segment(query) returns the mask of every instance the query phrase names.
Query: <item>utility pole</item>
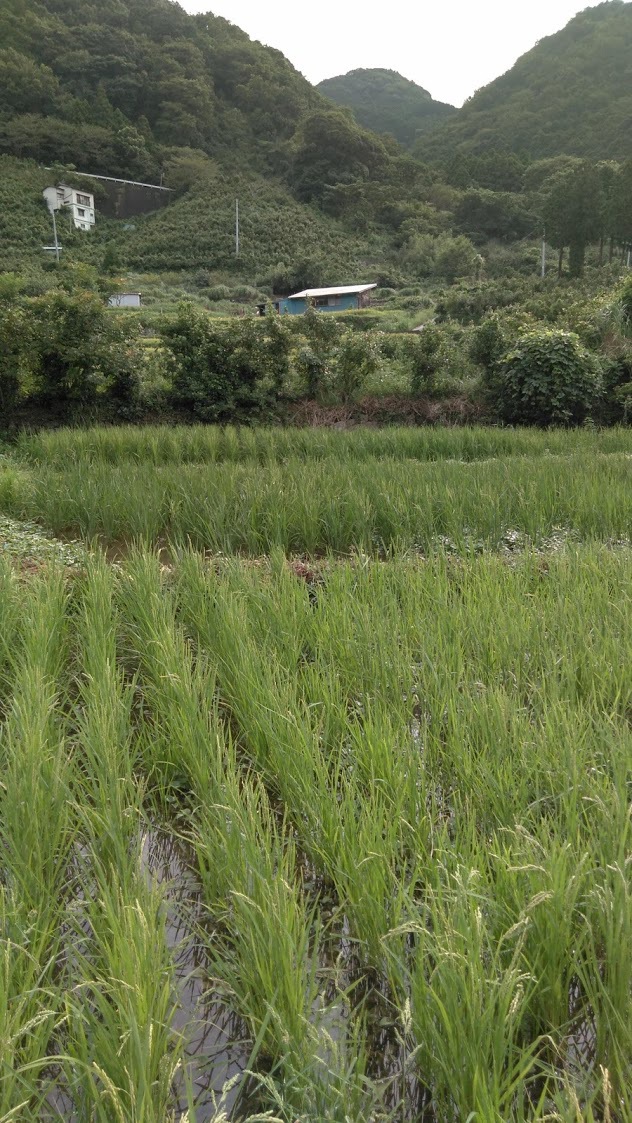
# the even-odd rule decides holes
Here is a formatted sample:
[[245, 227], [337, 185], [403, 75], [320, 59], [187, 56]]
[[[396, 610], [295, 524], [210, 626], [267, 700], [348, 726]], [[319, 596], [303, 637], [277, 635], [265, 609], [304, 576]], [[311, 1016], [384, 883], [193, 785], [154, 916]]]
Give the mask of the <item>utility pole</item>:
[[55, 213], [54, 208], [51, 212], [53, 226], [54, 236], [54, 241], [55, 255], [57, 264], [59, 264], [59, 246], [57, 232]]
[[58, 239], [56, 220], [55, 213], [59, 206], [56, 189], [54, 187], [44, 189], [43, 194], [52, 219], [54, 238], [54, 245], [51, 247], [42, 247], [47, 251], [53, 250], [55, 254], [57, 264], [59, 264], [60, 247]]
[[240, 200], [236, 199], [235, 208], [235, 253], [237, 258], [239, 255], [240, 244], [239, 231], [239, 201]]
[[546, 270], [546, 239], [544, 231], [542, 236], [541, 255], [541, 277], [544, 278]]

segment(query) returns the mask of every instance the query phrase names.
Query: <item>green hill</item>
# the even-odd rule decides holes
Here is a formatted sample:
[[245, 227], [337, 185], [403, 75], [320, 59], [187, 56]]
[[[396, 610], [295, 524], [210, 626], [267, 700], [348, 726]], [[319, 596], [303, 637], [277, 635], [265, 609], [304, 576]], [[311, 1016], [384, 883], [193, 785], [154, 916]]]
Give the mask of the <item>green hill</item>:
[[309, 109], [323, 104], [323, 99], [278, 51], [262, 46], [226, 20], [212, 15], [191, 16], [169, 0], [27, 0], [4, 0], [0, 12], [0, 152], [32, 157], [42, 163], [71, 162], [99, 173], [144, 179], [159, 175], [167, 149], [188, 147], [221, 157], [225, 161], [267, 164], [274, 160], [270, 149], [292, 135], [299, 120]]
[[[2, 164], [0, 229], [4, 268], [17, 268], [26, 260], [42, 259], [41, 245], [51, 240], [50, 220], [41, 199], [42, 188], [74, 167], [84, 172], [164, 183], [173, 188], [172, 204], [165, 213], [126, 223], [106, 222], [101, 214], [89, 239], [70, 229], [62, 218], [64, 255], [99, 264], [107, 242], [113, 242], [119, 261], [132, 268], [175, 269], [200, 267], [267, 274], [282, 266], [318, 281], [355, 275], [353, 263], [372, 255], [377, 233], [365, 230], [362, 241], [319, 207], [324, 189], [384, 175], [396, 160], [380, 142], [317, 92], [279, 52], [253, 41], [235, 25], [212, 14], [193, 16], [169, 0], [5, 0], [0, 9], [0, 158]], [[242, 254], [236, 262], [233, 238], [235, 197], [242, 200]], [[317, 268], [302, 268], [318, 257]]]
[[410, 148], [420, 136], [434, 126], [457, 112], [453, 106], [434, 100], [426, 90], [391, 69], [356, 69], [344, 75], [327, 79], [318, 84], [317, 89], [339, 105], [351, 108], [356, 118], [361, 125], [378, 133], [390, 133], [405, 147]]
[[[237, 272], [251, 279], [270, 283], [272, 276], [281, 277], [285, 270], [291, 273], [298, 263], [306, 270], [306, 284], [339, 283], [340, 277], [362, 275], [362, 267], [371, 252], [369, 240], [356, 238], [334, 220], [307, 205], [297, 202], [283, 186], [257, 176], [218, 174], [214, 179], [196, 186], [188, 193], [160, 212], [116, 227], [115, 242], [121, 258], [129, 268], [151, 270], [203, 268]], [[235, 258], [235, 201], [238, 197], [240, 210], [240, 256]], [[373, 252], [379, 256], [379, 245]]]
[[533, 160], [564, 153], [592, 159], [625, 159], [632, 156], [632, 2], [609, 0], [576, 15], [563, 30], [540, 41], [534, 48], [521, 57], [508, 72], [480, 90], [452, 118], [416, 145], [416, 154], [425, 160], [446, 160], [456, 155], [501, 148], [525, 155]]
[[[364, 276], [364, 270], [383, 255], [379, 237], [360, 239], [314, 207], [297, 202], [283, 185], [252, 173], [216, 172], [201, 180], [160, 211], [127, 221], [107, 220], [100, 214], [98, 193], [96, 200], [98, 222], [89, 235], [72, 229], [63, 213], [58, 216], [58, 230], [64, 261], [81, 261], [100, 267], [108, 246], [122, 269], [157, 272], [201, 269], [231, 274], [269, 285], [274, 281], [282, 288], [307, 284], [336, 283], [345, 277]], [[42, 189], [51, 183], [51, 174], [32, 161], [0, 156], [0, 239], [3, 269], [19, 270], [46, 262], [41, 246], [52, 242], [52, 223], [42, 198]], [[240, 256], [235, 258], [235, 199], [240, 198]], [[84, 179], [86, 186], [100, 187]]]
[[[613, 0], [577, 17], [459, 111], [432, 101], [429, 94], [390, 71], [357, 71], [348, 76], [362, 105], [390, 105], [391, 118], [371, 119], [374, 129], [417, 128], [444, 112], [454, 117], [416, 141], [416, 150], [449, 166], [441, 173], [405, 152], [395, 139], [363, 127], [352, 113], [311, 86], [279, 52], [252, 41], [238, 27], [211, 14], [192, 16], [169, 0], [4, 0], [0, 8], [0, 269], [38, 272], [47, 262], [41, 247], [51, 240], [51, 223], [42, 199], [42, 187], [80, 172], [163, 183], [173, 191], [167, 208], [132, 220], [106, 218], [99, 201], [104, 187], [92, 181], [99, 220], [90, 234], [72, 229], [67, 214], [59, 215], [64, 262], [152, 274], [175, 271], [203, 276], [199, 286], [214, 290], [228, 282], [275, 291], [382, 276], [401, 286], [407, 279], [440, 281], [472, 276], [480, 266], [480, 249], [534, 238], [549, 188], [542, 185], [564, 170], [555, 160], [530, 169], [531, 160], [564, 152], [615, 157], [632, 149], [632, 130], [624, 126], [626, 107], [632, 120], [631, 5]], [[586, 228], [586, 240], [608, 238], [627, 245], [611, 196], [627, 200], [627, 170], [599, 170], [599, 221]], [[241, 203], [241, 253], [234, 254], [235, 199]], [[497, 259], [531, 271], [530, 251]]]

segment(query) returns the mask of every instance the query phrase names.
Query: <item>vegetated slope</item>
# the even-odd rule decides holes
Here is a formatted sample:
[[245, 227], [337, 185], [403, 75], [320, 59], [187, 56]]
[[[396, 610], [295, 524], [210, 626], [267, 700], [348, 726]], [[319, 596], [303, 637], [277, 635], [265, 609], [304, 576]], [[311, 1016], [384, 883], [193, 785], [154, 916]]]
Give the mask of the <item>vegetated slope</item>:
[[212, 14], [192, 16], [170, 0], [98, 0], [4, 0], [0, 17], [0, 86], [3, 95], [0, 116], [0, 152], [32, 157], [44, 163], [73, 162], [92, 171], [139, 178], [155, 176], [162, 165], [165, 147], [189, 147], [239, 162], [265, 161], [266, 148], [291, 136], [299, 119], [310, 108], [327, 103], [279, 52], [253, 41], [239, 28]]
[[421, 134], [457, 112], [454, 106], [434, 100], [428, 91], [393, 70], [376, 68], [372, 69], [359, 68], [342, 75], [326, 79], [317, 85], [317, 89], [339, 105], [351, 108], [360, 125], [379, 133], [390, 133], [405, 147], [411, 147]]
[[[366, 259], [380, 257], [379, 239], [359, 238], [316, 209], [296, 201], [283, 185], [254, 174], [209, 174], [164, 210], [125, 222], [105, 219], [99, 213], [96, 228], [87, 235], [70, 227], [65, 214], [58, 215], [57, 227], [65, 261], [81, 261], [100, 266], [108, 245], [113, 248], [122, 267], [156, 271], [199, 268], [228, 270], [252, 279], [268, 278], [286, 289], [315, 275], [316, 283], [335, 283], [346, 277], [363, 279]], [[0, 244], [2, 248], [2, 268], [20, 270], [47, 260], [41, 246], [52, 244], [52, 223], [42, 197], [42, 189], [51, 183], [51, 173], [30, 161], [0, 155]], [[235, 199], [240, 201], [240, 256], [235, 256]]]
[[[301, 284], [302, 276], [292, 280], [293, 272], [302, 265], [309, 280], [312, 261], [323, 262], [326, 271], [321, 280], [333, 284], [347, 276], [362, 278], [362, 260], [369, 248], [368, 244], [343, 229], [338, 222], [325, 216], [315, 208], [297, 202], [283, 186], [257, 176], [220, 175], [198, 185], [166, 209], [134, 222], [134, 231], [118, 226], [116, 239], [121, 258], [130, 267], [152, 270], [202, 268], [237, 270], [252, 280], [258, 278], [286, 289]], [[240, 214], [240, 253], [238, 261], [235, 255], [235, 202], [238, 197]], [[283, 275], [287, 270], [289, 274], [285, 284]]]
[[12, 268], [36, 254], [40, 261], [43, 256], [41, 246], [52, 243], [53, 236], [51, 220], [42, 197], [42, 191], [51, 181], [49, 172], [30, 161], [20, 161], [13, 158], [0, 156], [0, 245], [2, 249], [2, 269]]
[[505, 148], [535, 159], [565, 153], [593, 159], [626, 159], [632, 155], [632, 2], [609, 0], [576, 15], [563, 30], [538, 42], [534, 48], [521, 57], [508, 72], [474, 94], [457, 115], [419, 142], [415, 151], [421, 158], [444, 160], [458, 154]]
[[[41, 200], [42, 179], [31, 164], [21, 174], [17, 161], [31, 160], [40, 165], [70, 165], [87, 172], [157, 182], [161, 174], [178, 201], [173, 213], [135, 223], [109, 228], [100, 218], [89, 239], [65, 239], [76, 256], [96, 263], [104, 238], [115, 237], [123, 262], [175, 268], [194, 265], [264, 270], [317, 251], [332, 282], [347, 279], [337, 272], [359, 257], [359, 235], [345, 233], [339, 221], [345, 200], [333, 199], [326, 218], [319, 207], [326, 189], [375, 178], [388, 184], [405, 179], [399, 164], [407, 159], [395, 144], [392, 151], [314, 89], [279, 52], [255, 42], [231, 23], [214, 15], [191, 16], [169, 0], [85, 0], [6, 0], [0, 12], [0, 157], [12, 158], [8, 208], [19, 211], [24, 190], [33, 220], [28, 234], [20, 214], [8, 214], [6, 246], [10, 269], [40, 250], [42, 239], [50, 241], [50, 224]], [[236, 193], [253, 201], [243, 214], [243, 253], [240, 263], [235, 263], [232, 215]], [[406, 172], [413, 192], [419, 165]], [[375, 237], [371, 230], [364, 238], [367, 253]], [[366, 226], [368, 208], [356, 205]], [[59, 178], [67, 172], [60, 166], [49, 174]]]

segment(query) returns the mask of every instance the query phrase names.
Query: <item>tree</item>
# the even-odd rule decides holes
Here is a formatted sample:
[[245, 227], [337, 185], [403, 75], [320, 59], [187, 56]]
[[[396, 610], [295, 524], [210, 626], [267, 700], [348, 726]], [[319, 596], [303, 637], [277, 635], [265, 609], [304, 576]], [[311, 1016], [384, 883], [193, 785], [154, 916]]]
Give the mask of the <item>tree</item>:
[[305, 201], [320, 197], [328, 184], [368, 179], [376, 170], [384, 166], [388, 161], [386, 150], [378, 138], [359, 127], [348, 113], [338, 110], [323, 109], [314, 111], [304, 118], [297, 133], [294, 161], [293, 178], [297, 196]]
[[376, 341], [367, 333], [359, 333], [351, 330], [345, 332], [342, 336], [337, 355], [335, 373], [334, 388], [342, 401], [346, 402], [363, 388], [367, 380], [379, 367], [380, 355]]
[[164, 166], [164, 182], [176, 195], [180, 195], [193, 187], [209, 187], [217, 173], [217, 166], [202, 150], [184, 147], [169, 150]]
[[485, 240], [492, 238], [508, 241], [515, 241], [532, 233], [536, 222], [535, 216], [529, 210], [522, 199], [514, 194], [485, 190], [467, 190], [455, 210], [455, 219], [463, 233], [474, 239]]
[[258, 322], [253, 318], [219, 326], [205, 313], [191, 305], [180, 304], [176, 318], [162, 326], [161, 335], [168, 354], [168, 363], [172, 379], [172, 404], [190, 410], [202, 420], [217, 422], [240, 420], [244, 421], [267, 416], [276, 408], [287, 372], [291, 339], [287, 327], [271, 315]]
[[441, 331], [431, 324], [427, 324], [420, 333], [403, 339], [403, 354], [409, 368], [411, 393], [415, 396], [431, 392], [434, 386], [435, 377], [440, 363], [440, 352], [443, 339]]
[[29, 371], [31, 356], [31, 326], [23, 307], [16, 304], [13, 299], [0, 299], [0, 426], [9, 420], [17, 404], [25, 375]]
[[632, 248], [632, 159], [628, 159], [620, 168], [612, 184], [611, 207], [611, 232], [614, 239], [622, 248], [624, 252]]
[[91, 405], [99, 396], [127, 400], [134, 397], [138, 379], [139, 354], [135, 345], [136, 324], [108, 312], [102, 301], [92, 292], [82, 291], [70, 293], [60, 290], [52, 291], [31, 301], [27, 308], [32, 341], [32, 375], [34, 394], [47, 402], [74, 402]]
[[12, 49], [0, 50], [0, 88], [2, 92], [3, 113], [11, 112], [11, 114], [36, 113], [54, 114], [62, 100], [59, 81], [51, 69], [46, 66], [39, 65], [27, 56]]
[[604, 199], [602, 182], [598, 169], [586, 161], [555, 178], [544, 202], [542, 213], [547, 240], [560, 251], [560, 273], [564, 248], [568, 246], [570, 250], [569, 269], [571, 276], [581, 276], [583, 269], [586, 247], [599, 238], [603, 227], [603, 217]]

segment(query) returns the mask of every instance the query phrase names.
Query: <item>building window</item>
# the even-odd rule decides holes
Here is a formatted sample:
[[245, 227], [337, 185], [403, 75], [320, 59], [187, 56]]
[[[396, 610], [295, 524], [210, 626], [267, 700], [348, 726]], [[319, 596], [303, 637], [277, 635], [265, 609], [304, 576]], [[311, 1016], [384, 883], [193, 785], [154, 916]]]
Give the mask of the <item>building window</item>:
[[86, 195], [81, 194], [77, 193], [77, 202], [85, 206], [90, 206], [90, 197]]
[[79, 207], [78, 206], [77, 211], [78, 215], [82, 217], [85, 215], [85, 211], [83, 208]]

